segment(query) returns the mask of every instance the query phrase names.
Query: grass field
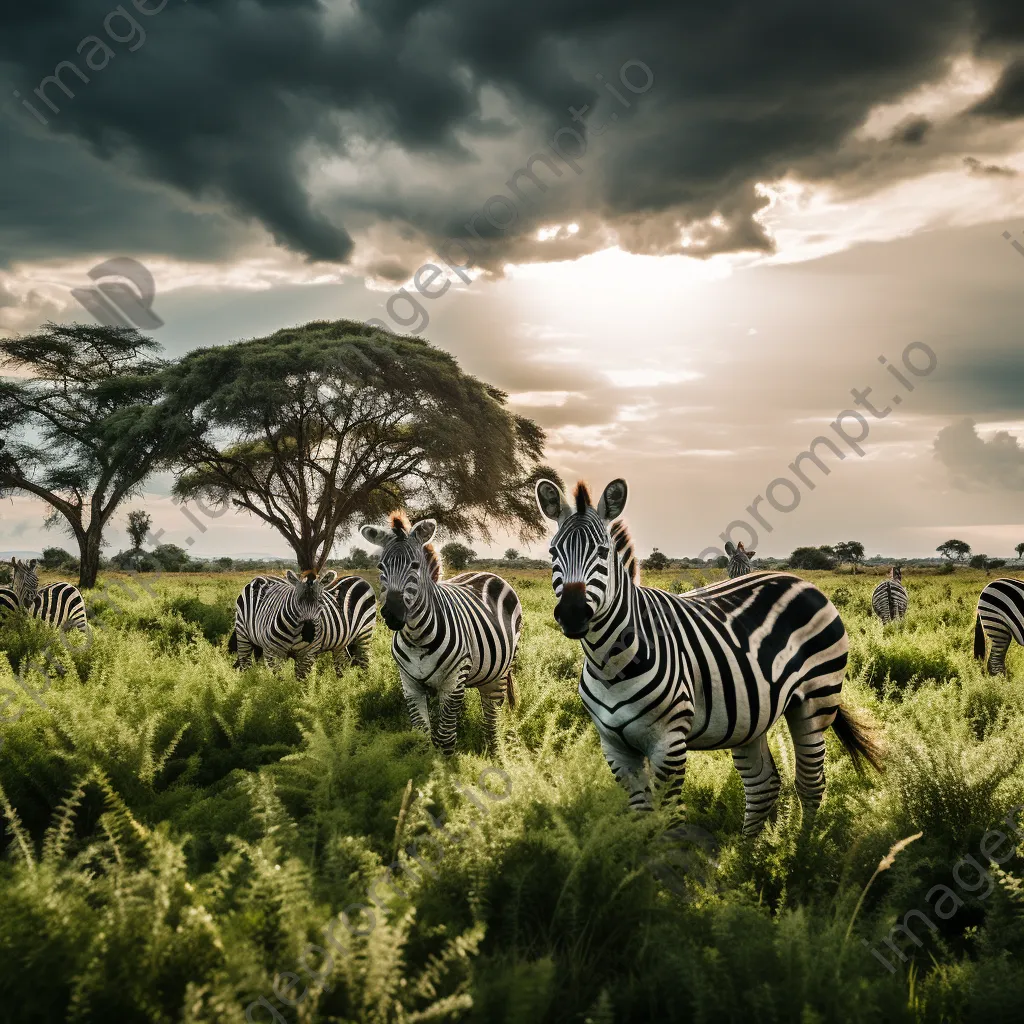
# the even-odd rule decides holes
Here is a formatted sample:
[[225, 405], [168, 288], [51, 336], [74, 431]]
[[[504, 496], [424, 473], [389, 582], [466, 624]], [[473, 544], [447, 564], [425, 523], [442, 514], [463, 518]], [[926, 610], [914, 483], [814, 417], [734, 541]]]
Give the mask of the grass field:
[[[1004, 864], [981, 875], [983, 837], [1024, 800], [1024, 656], [1014, 647], [1006, 679], [988, 679], [971, 657], [974, 607], [986, 574], [965, 569], [951, 575], [905, 575], [911, 603], [905, 622], [885, 628], [871, 618], [868, 597], [879, 576], [806, 572], [838, 604], [852, 641], [847, 697], [884, 723], [889, 765], [884, 776], [860, 776], [830, 737], [825, 799], [810, 836], [803, 834], [785, 725], [771, 735], [785, 786], [776, 819], [755, 842], [740, 840], [743, 792], [728, 751], [692, 754], [685, 792], [689, 820], [716, 838], [711, 854], [661, 843], [662, 818], [630, 816], [575, 691], [582, 651], [554, 626], [548, 574], [511, 574], [527, 613], [517, 670], [518, 706], [503, 712], [501, 749], [485, 759], [479, 699], [468, 696], [455, 757], [447, 762], [409, 728], [384, 626], [378, 622], [370, 669], [336, 674], [327, 659], [300, 685], [292, 669], [233, 671], [226, 646], [241, 575], [167, 576], [150, 584], [157, 596], [92, 593], [92, 646], [61, 657], [49, 683], [29, 662], [56, 652], [53, 633], [36, 623], [9, 621], [0, 629], [1, 710], [0, 789], [0, 1019], [9, 1022], [421, 1021], [554, 1022], [1016, 1021], [1024, 1004], [1024, 865], [1008, 840], [995, 852]], [[696, 573], [652, 575], [646, 582], [685, 590]], [[893, 844], [921, 832], [865, 890]], [[884, 940], [901, 921], [912, 930], [892, 939], [905, 961]]]

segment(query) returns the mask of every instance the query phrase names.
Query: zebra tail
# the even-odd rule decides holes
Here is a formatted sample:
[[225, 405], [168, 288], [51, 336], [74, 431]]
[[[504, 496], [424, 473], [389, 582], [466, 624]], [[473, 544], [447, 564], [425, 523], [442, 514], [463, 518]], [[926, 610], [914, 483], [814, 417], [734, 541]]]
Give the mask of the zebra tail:
[[236, 629], [233, 629], [229, 637], [228, 644], [228, 651], [232, 653], [237, 653], [238, 648], [237, 633]]
[[879, 728], [865, 716], [844, 705], [840, 704], [832, 727], [838, 739], [851, 758], [857, 771], [863, 772], [862, 761], [866, 761], [878, 772], [884, 772], [884, 749], [879, 733]]
[[513, 673], [510, 670], [506, 678], [507, 682], [506, 693], [509, 709], [514, 709], [516, 705], [516, 698]]
[[977, 613], [974, 636], [974, 649], [973, 651], [975, 659], [984, 660], [986, 649], [986, 640], [983, 625], [979, 614]]

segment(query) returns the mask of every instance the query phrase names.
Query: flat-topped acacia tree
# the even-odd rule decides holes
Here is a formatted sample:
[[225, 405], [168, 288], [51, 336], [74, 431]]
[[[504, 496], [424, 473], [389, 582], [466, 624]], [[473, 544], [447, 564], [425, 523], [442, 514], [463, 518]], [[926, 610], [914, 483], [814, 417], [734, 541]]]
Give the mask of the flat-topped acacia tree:
[[527, 541], [545, 531], [533, 495], [534, 480], [553, 471], [540, 464], [545, 434], [533, 421], [509, 411], [504, 393], [461, 371], [454, 357], [421, 339], [382, 332], [355, 321], [314, 321], [267, 337], [191, 351], [168, 371], [168, 391], [186, 415], [195, 410], [196, 438], [187, 449], [175, 494], [246, 510], [278, 531], [290, 544], [302, 569], [321, 569], [335, 543], [363, 521], [377, 519], [398, 506], [435, 519], [450, 534], [488, 538], [494, 525], [514, 532]]
[[0, 340], [0, 365], [19, 374], [0, 379], [0, 430], [5, 438], [0, 454], [0, 490], [31, 493], [51, 505], [50, 523], [63, 519], [80, 547], [80, 587], [94, 587], [99, 564], [103, 530], [121, 503], [135, 493], [153, 471], [168, 466], [170, 458], [182, 449], [185, 435], [192, 427], [191, 417], [169, 409], [164, 399], [162, 374], [167, 364], [157, 356], [161, 346], [132, 328], [47, 323], [34, 335]]

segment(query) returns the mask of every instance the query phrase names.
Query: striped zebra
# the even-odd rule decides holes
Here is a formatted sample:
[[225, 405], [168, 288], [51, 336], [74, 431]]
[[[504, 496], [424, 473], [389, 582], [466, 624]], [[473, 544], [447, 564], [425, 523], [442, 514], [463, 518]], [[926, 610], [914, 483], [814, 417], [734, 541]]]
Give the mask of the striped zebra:
[[85, 634], [88, 630], [86, 608], [81, 592], [76, 586], [62, 581], [40, 588], [36, 559], [25, 562], [12, 557], [13, 588], [0, 587], [0, 613], [21, 609], [29, 616], [43, 620], [65, 631], [75, 629]]
[[756, 555], [756, 551], [747, 552], [742, 542], [734, 546], [730, 540], [725, 543], [725, 552], [729, 555], [728, 574], [730, 578], [735, 578], [752, 572], [752, 566], [751, 559]]
[[869, 728], [840, 701], [849, 641], [837, 610], [815, 586], [791, 574], [757, 573], [677, 595], [640, 585], [635, 566], [626, 567], [619, 554], [625, 528], [609, 532], [609, 524], [623, 515], [628, 486], [621, 478], [608, 484], [595, 509], [585, 484], [577, 485], [572, 506], [558, 486], [547, 480], [538, 481], [535, 494], [543, 514], [558, 524], [550, 547], [556, 620], [565, 636], [581, 640], [585, 658], [578, 692], [597, 729], [604, 755], [616, 779], [628, 790], [633, 809], [651, 810], [652, 798], [645, 757], [657, 782], [665, 784], [664, 803], [670, 807], [681, 793], [688, 749], [731, 749], [745, 789], [744, 835], [759, 833], [778, 796], [781, 782], [768, 745], [767, 730], [784, 714], [796, 753], [796, 784], [808, 825], [824, 793], [825, 731], [831, 726], [858, 766], [862, 757], [878, 768], [881, 752]]
[[512, 666], [522, 627], [522, 607], [513, 588], [498, 576], [485, 572], [468, 572], [443, 580], [440, 560], [430, 543], [437, 524], [428, 518], [411, 526], [403, 513], [391, 513], [389, 527], [365, 525], [359, 530], [363, 538], [382, 550], [379, 562], [383, 620], [394, 633], [392, 652], [397, 663], [407, 707], [414, 727], [431, 735], [428, 696], [437, 696], [439, 705], [432, 742], [448, 756], [454, 752], [457, 722], [467, 688], [476, 688], [480, 693], [489, 748], [496, 740], [497, 713], [507, 697], [511, 708], [515, 705]]
[[988, 583], [980, 593], [976, 614], [974, 656], [979, 660], [984, 660], [986, 649], [986, 637], [992, 643], [986, 667], [990, 675], [1000, 675], [1006, 673], [1005, 660], [1011, 639], [1024, 645], [1024, 582], [1010, 578], [1001, 578]]
[[891, 566], [890, 576], [876, 587], [872, 593], [871, 604], [875, 613], [885, 624], [904, 617], [908, 606], [908, 594], [902, 583], [902, 575], [900, 566]]
[[298, 574], [289, 569], [284, 577], [258, 576], [245, 585], [236, 601], [235, 627], [229, 640], [228, 649], [237, 653], [236, 667], [244, 669], [261, 656], [271, 663], [291, 657], [296, 661], [296, 678], [304, 679], [317, 656], [323, 649], [330, 604], [338, 605], [329, 591], [338, 574], [332, 569], [319, 574], [309, 569]]

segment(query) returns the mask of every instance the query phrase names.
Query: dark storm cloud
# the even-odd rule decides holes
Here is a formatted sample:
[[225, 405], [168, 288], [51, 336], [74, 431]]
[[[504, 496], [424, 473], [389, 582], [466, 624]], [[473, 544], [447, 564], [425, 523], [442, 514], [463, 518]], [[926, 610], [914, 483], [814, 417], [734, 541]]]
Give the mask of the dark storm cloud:
[[955, 486], [968, 490], [981, 488], [1010, 491], [1024, 491], [1024, 451], [1018, 438], [1006, 431], [998, 431], [987, 441], [979, 437], [974, 420], [964, 419], [941, 430], [935, 439], [933, 446], [935, 458], [946, 467]]
[[[565, 258], [600, 246], [609, 223], [636, 252], [676, 252], [681, 228], [718, 212], [725, 224], [696, 232], [704, 252], [771, 247], [755, 216], [765, 203], [753, 186], [796, 168], [827, 179], [838, 168], [834, 156], [872, 107], [944, 75], [951, 57], [971, 47], [1008, 59], [1024, 39], [1024, 15], [1017, 0], [864, 0], [843, 5], [797, 0], [787, 5], [609, 0], [473, 0], [326, 2], [306, 0], [133, 0], [113, 9], [109, 0], [50, 0], [6, 5], [0, 15], [0, 59], [21, 99], [12, 98], [5, 116], [26, 127], [12, 147], [19, 157], [0, 166], [5, 193], [17, 186], [26, 231], [38, 216], [42, 241], [58, 253], [73, 248], [177, 251], [185, 234], [181, 220], [163, 234], [157, 225], [176, 216], [165, 197], [144, 227], [150, 244], [137, 247], [130, 214], [145, 207], [149, 198], [122, 185], [120, 215], [79, 212], [68, 238], [46, 228], [84, 192], [83, 211], [99, 186], [71, 159], [38, 181], [30, 172], [47, 143], [33, 139], [37, 128], [75, 138], [112, 167], [172, 188], [191, 200], [216, 201], [241, 223], [258, 222], [281, 244], [315, 259], [343, 261], [351, 257], [353, 232], [385, 222], [398, 236], [434, 246], [446, 236], [468, 237], [466, 223], [527, 157], [570, 121], [572, 105], [594, 126], [621, 112], [616, 128], [591, 137], [578, 173], [565, 171], [523, 205], [509, 230], [495, 230], [477, 262], [494, 268], [505, 258]], [[372, 170], [397, 148], [411, 167], [397, 188], [379, 174], [356, 186], [315, 180], [318, 169], [336, 156]], [[641, 60], [655, 72], [655, 86], [624, 109], [594, 76], [601, 74], [628, 98], [617, 72], [628, 60]], [[976, 113], [1005, 119], [1023, 114], [1019, 65], [1013, 65]], [[556, 215], [577, 217], [580, 234], [547, 247], [534, 241], [535, 227]], [[74, 61], [88, 82], [66, 66], [61, 78], [75, 97], [53, 84], [34, 92], [62, 61]], [[214, 251], [224, 232], [198, 226], [196, 235]], [[846, 156], [845, 173], [872, 162], [871, 151]], [[50, 123], [45, 130], [20, 103], [26, 96]], [[908, 125], [903, 142], [921, 141], [925, 128]], [[503, 96], [507, 112], [496, 113], [492, 96]]]

